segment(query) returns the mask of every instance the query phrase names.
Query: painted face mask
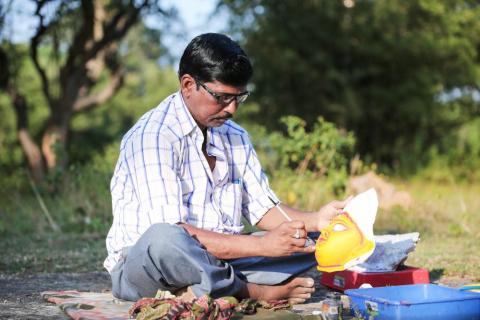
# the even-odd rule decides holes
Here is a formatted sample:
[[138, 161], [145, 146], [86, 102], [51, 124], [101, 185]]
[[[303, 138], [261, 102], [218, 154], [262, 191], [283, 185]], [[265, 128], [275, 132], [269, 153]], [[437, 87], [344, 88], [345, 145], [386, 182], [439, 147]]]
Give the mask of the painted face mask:
[[317, 270], [324, 272], [341, 271], [363, 262], [372, 254], [375, 248], [375, 244], [373, 232], [373, 226], [376, 216], [378, 205], [378, 199], [375, 191], [373, 188], [358, 195], [350, 201], [344, 209], [343, 213], [335, 217], [327, 227], [321, 230], [321, 234], [317, 241], [315, 255], [318, 265]]

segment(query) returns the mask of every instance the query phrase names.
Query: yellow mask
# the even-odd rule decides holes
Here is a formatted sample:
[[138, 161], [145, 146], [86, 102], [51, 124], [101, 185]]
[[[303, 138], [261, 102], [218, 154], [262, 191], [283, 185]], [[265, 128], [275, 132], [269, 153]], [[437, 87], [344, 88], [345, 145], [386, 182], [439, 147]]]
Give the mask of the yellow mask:
[[375, 219], [378, 203], [376, 193], [372, 188], [351, 200], [345, 208], [343, 213], [335, 217], [328, 226], [321, 230], [321, 234], [317, 241], [315, 255], [318, 265], [317, 270], [324, 272], [331, 272], [344, 270], [364, 261], [372, 254], [375, 247], [375, 243], [373, 235], [373, 224]]
[[365, 237], [355, 223], [347, 213], [343, 213], [332, 220], [329, 226], [321, 230], [321, 234], [317, 241], [315, 255], [318, 265], [318, 270], [327, 272], [340, 271], [349, 267], [350, 262], [355, 262], [356, 259], [368, 253], [374, 249], [375, 243]]

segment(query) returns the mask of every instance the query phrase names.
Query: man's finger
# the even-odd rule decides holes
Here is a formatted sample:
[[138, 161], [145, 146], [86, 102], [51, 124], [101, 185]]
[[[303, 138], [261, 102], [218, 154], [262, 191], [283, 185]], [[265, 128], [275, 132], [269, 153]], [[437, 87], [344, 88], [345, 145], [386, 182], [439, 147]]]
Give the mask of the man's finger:
[[306, 237], [307, 232], [302, 228], [290, 228], [288, 232], [289, 236], [295, 239], [302, 239]]
[[336, 209], [343, 209], [345, 205], [344, 201], [335, 200], [331, 202], [330, 205]]
[[331, 204], [334, 208], [339, 209], [343, 209], [350, 200], [353, 199], [353, 196], [350, 196], [345, 199], [346, 200], [341, 201], [337, 200], [332, 201]]
[[300, 247], [297, 252], [310, 253], [314, 252], [315, 250], [315, 246], [302, 246], [304, 247]]
[[305, 243], [305, 239], [292, 239], [291, 242], [292, 245], [297, 248], [303, 248]]
[[289, 227], [289, 228], [294, 229], [304, 229], [305, 227], [305, 223], [302, 221], [298, 220], [294, 220], [292, 221], [287, 223]]
[[343, 202], [344, 202], [344, 206], [346, 206], [347, 203], [348, 205], [348, 202], [352, 200], [354, 197], [355, 196], [351, 195], [347, 197]]

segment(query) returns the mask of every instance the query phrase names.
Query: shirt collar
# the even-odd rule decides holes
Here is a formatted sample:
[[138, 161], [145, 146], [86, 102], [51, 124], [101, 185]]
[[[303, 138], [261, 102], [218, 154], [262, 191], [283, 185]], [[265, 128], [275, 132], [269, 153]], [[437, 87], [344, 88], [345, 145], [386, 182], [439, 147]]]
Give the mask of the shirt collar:
[[210, 154], [217, 156], [223, 157], [223, 152], [225, 148], [221, 135], [221, 129], [216, 127], [212, 127], [208, 129], [207, 140], [208, 143], [207, 148]]
[[179, 122], [183, 135], [184, 136], [188, 135], [197, 128], [199, 128], [196, 122], [192, 116], [186, 105], [182, 96], [181, 91], [177, 91], [175, 98], [175, 109]]

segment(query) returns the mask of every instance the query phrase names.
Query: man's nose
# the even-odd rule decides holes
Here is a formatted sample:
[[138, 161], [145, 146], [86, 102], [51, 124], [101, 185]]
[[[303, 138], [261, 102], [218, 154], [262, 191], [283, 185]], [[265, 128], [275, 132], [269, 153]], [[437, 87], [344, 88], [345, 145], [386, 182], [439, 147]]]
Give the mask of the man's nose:
[[229, 103], [230, 104], [224, 106], [223, 110], [227, 112], [228, 112], [233, 115], [236, 111], [238, 107], [238, 104], [236, 99], [235, 99]]

